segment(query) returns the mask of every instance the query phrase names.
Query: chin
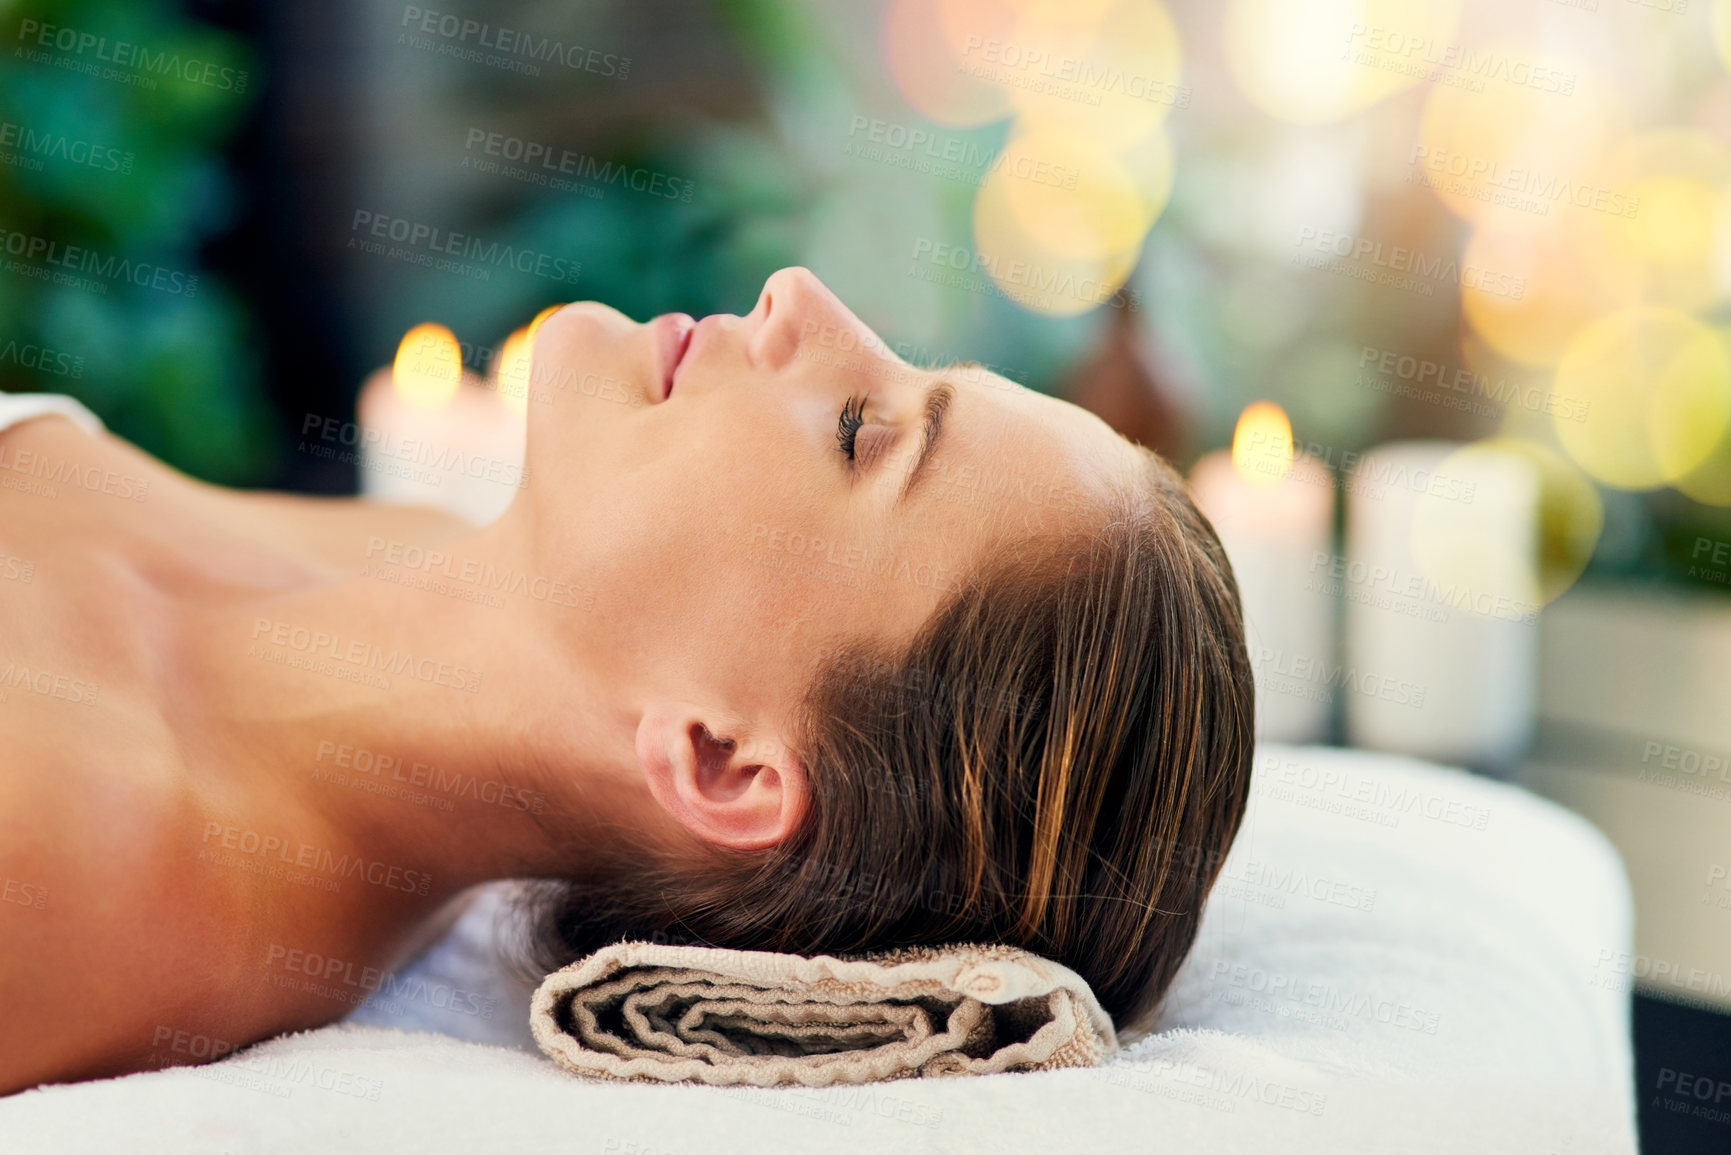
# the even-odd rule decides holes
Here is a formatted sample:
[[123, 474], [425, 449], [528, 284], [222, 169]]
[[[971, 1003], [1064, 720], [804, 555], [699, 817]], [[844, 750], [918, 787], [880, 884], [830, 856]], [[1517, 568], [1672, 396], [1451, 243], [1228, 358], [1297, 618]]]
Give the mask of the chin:
[[616, 310], [593, 301], [568, 304], [545, 320], [535, 333], [530, 378], [526, 464], [532, 477], [554, 484], [574, 457], [621, 422], [639, 413], [652, 402], [647, 329]]

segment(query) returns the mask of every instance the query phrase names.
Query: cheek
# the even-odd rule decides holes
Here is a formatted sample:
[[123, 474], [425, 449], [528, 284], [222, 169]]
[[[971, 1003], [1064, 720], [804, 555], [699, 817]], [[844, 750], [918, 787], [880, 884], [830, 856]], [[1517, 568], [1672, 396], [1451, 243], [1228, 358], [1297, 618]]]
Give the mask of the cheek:
[[550, 496], [544, 521], [559, 556], [573, 559], [595, 585], [632, 615], [692, 632], [713, 632], [718, 623], [736, 623], [740, 630], [759, 628], [795, 607], [824, 542], [836, 538], [834, 506], [784, 453], [779, 459], [764, 443], [705, 419], [672, 420], [661, 425], [651, 422], [597, 442], [572, 473], [573, 485]]
[[688, 635], [703, 635], [708, 666], [724, 677], [748, 677], [767, 669], [798, 665], [812, 648], [812, 640], [830, 631], [863, 629], [870, 614], [859, 574], [844, 567], [850, 543], [864, 542], [866, 535], [848, 529], [834, 496], [821, 494], [810, 475], [755, 459], [730, 458], [722, 469], [680, 474], [680, 485], [639, 508], [634, 516], [663, 527], [646, 550], [628, 561], [638, 583], [659, 586], [653, 599], [665, 621], [684, 623]]

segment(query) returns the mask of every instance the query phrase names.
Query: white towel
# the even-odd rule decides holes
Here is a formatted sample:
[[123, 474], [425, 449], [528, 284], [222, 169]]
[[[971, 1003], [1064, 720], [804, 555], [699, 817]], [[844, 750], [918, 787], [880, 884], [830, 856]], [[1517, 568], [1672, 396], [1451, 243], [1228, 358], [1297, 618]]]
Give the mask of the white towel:
[[[1634, 1155], [1628, 983], [1609, 960], [1631, 949], [1632, 914], [1622, 865], [1603, 837], [1576, 816], [1512, 787], [1404, 759], [1333, 750], [1264, 747], [1258, 757], [1251, 812], [1157, 1029], [1098, 1068], [814, 1088], [719, 1088], [577, 1080], [536, 1055], [433, 1035], [345, 1025], [277, 1039], [213, 1065], [26, 1092], [0, 1101], [0, 1152], [254, 1153], [585, 1149], [612, 1155], [917, 1152], [1010, 1155], [1125, 1150], [1363, 1153]], [[450, 939], [404, 974], [476, 991], [489, 982], [486, 950], [452, 949]], [[389, 1021], [485, 1029], [522, 1047], [528, 1018], [455, 1016], [429, 999], [409, 999]], [[473, 936], [489, 915], [475, 909], [452, 937]]]

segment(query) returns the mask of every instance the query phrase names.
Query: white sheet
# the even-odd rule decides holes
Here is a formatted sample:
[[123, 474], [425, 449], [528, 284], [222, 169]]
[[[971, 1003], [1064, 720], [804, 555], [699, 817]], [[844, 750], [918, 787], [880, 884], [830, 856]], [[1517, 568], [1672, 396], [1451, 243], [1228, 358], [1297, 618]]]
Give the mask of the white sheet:
[[55, 394], [13, 394], [0, 392], [0, 431], [34, 418], [52, 414], [67, 416], [85, 430], [92, 433], [100, 432], [104, 427], [99, 418], [81, 403], [67, 395]]
[[492, 908], [484, 904], [350, 1023], [271, 1041], [220, 1063], [27, 1092], [0, 1103], [0, 1150], [197, 1152], [573, 1150], [640, 1155], [730, 1151], [1005, 1153], [1108, 1150], [1343, 1152], [1634, 1152], [1628, 990], [1613, 961], [1631, 946], [1631, 910], [1623, 867], [1605, 839], [1575, 816], [1511, 787], [1412, 761], [1345, 751], [1267, 747], [1259, 755], [1252, 811], [1157, 1030], [1099, 1070], [904, 1082], [825, 1090], [748, 1091], [587, 1083], [560, 1072], [527, 1045], [526, 994], [490, 965]]

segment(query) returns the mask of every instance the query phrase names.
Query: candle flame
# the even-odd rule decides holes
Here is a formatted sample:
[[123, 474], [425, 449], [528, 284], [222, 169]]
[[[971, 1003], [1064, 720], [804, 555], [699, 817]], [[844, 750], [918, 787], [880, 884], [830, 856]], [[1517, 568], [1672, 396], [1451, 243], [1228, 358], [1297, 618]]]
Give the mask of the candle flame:
[[527, 327], [526, 332], [527, 340], [532, 344], [533, 340], [541, 325], [554, 314], [565, 306], [562, 304], [553, 304], [539, 311]]
[[526, 411], [532, 343], [530, 326], [516, 329], [508, 336], [495, 363], [495, 386], [507, 407], [520, 414]]
[[411, 405], [423, 408], [437, 408], [449, 403], [456, 394], [461, 381], [462, 365], [461, 348], [454, 334], [444, 326], [429, 322], [412, 327], [401, 339], [393, 365], [393, 386], [396, 393]]
[[1284, 411], [1277, 405], [1268, 401], [1257, 401], [1246, 407], [1239, 417], [1235, 430], [1232, 449], [1232, 462], [1239, 476], [1252, 485], [1265, 486], [1276, 484], [1290, 472], [1294, 454], [1290, 423]]
[[493, 382], [508, 409], [517, 414], [526, 413], [534, 339], [541, 325], [554, 314], [563, 308], [564, 304], [554, 304], [540, 310], [528, 324], [515, 330], [507, 337], [494, 364]]

